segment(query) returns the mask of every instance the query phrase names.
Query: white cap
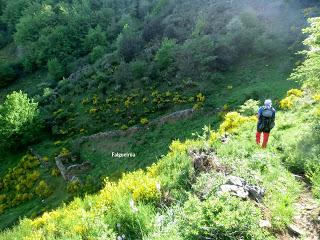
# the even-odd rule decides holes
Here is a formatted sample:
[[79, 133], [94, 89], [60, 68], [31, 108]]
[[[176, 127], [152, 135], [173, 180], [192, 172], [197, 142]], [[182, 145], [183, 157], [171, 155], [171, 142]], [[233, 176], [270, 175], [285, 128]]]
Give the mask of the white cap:
[[264, 103], [265, 106], [270, 106], [271, 108], [272, 105], [272, 101], [270, 99], [266, 99]]

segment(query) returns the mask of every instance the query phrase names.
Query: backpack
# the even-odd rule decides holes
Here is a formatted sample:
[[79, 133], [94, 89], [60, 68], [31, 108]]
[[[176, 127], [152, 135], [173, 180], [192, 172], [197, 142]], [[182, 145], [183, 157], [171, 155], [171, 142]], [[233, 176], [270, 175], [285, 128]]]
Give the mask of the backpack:
[[267, 108], [263, 107], [263, 110], [260, 117], [258, 125], [258, 130], [262, 131], [263, 132], [270, 132], [270, 130], [275, 126], [273, 118], [274, 114], [274, 109], [272, 108]]

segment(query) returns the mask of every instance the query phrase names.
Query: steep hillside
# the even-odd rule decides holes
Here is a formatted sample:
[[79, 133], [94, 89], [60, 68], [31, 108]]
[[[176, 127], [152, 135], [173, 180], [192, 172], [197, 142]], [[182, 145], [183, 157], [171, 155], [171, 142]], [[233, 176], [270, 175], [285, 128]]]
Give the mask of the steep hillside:
[[[306, 29], [310, 36], [304, 41], [308, 48], [306, 60], [291, 73], [291, 79], [303, 81], [303, 89], [291, 89], [279, 103], [281, 110], [276, 112], [276, 127], [272, 130], [270, 141], [266, 150], [254, 142], [254, 137], [256, 130], [256, 112], [258, 101], [248, 100], [238, 110], [226, 113], [223, 122], [215, 129], [205, 126], [202, 133], [197, 134], [195, 138], [184, 141], [175, 140], [171, 143], [169, 152], [158, 161], [146, 169], [124, 174], [118, 181], [105, 180], [103, 189], [97, 194], [75, 199], [70, 203], [34, 219], [24, 219], [17, 226], [0, 234], [0, 239], [156, 239], [256, 239], [320, 239], [320, 207], [319, 134], [320, 108], [319, 79], [314, 73], [319, 73], [319, 35], [320, 18], [310, 19], [310, 27]], [[67, 157], [70, 152], [64, 151], [61, 157]], [[36, 165], [28, 164], [29, 168]]]
[[[196, 139], [183, 142], [175, 141], [171, 144], [169, 153], [145, 171], [140, 170], [126, 174], [116, 183], [106, 180], [103, 190], [98, 194], [75, 200], [69, 204], [33, 220], [24, 219], [16, 228], [0, 235], [0, 239], [84, 239], [113, 239], [117, 236], [123, 239], [168, 239], [198, 239], [202, 237], [208, 237], [212, 239], [275, 239], [289, 225], [296, 213], [295, 208], [304, 183], [288, 171], [286, 167], [298, 167], [303, 170], [298, 162], [293, 161], [299, 156], [291, 150], [304, 151], [296, 147], [305, 137], [313, 128], [315, 112], [320, 107], [318, 97], [311, 100], [309, 92], [292, 96], [292, 91], [288, 94], [297, 107], [277, 113], [277, 127], [273, 130], [268, 148], [264, 151], [253, 142], [255, 130], [255, 117], [247, 117], [235, 112], [228, 113], [225, 120], [217, 131], [207, 129]], [[224, 184], [236, 184], [239, 180], [254, 188], [256, 196], [251, 191], [248, 197], [240, 187], [231, 194], [222, 192]], [[318, 239], [310, 231], [319, 227], [317, 207], [313, 206], [314, 222], [313, 228], [301, 230], [307, 239]], [[313, 192], [317, 196], [319, 192], [317, 176], [309, 178], [314, 184]], [[222, 143], [219, 136], [226, 131], [234, 133]], [[245, 105], [246, 115], [255, 106]], [[316, 150], [320, 148], [312, 142]], [[298, 159], [303, 163], [307, 160]]]
[[[312, 76], [296, 72], [296, 82], [287, 80], [294, 67], [303, 65], [303, 58], [294, 54], [303, 48], [301, 29], [307, 25], [307, 18], [319, 15], [318, 2], [311, 0], [268, 1], [252, 0], [237, 1], [181, 0], [96, 0], [66, 1], [0, 0], [0, 228], [13, 227], [12, 231], [5, 232], [0, 238], [19, 239], [23, 236], [32, 239], [80, 238], [106, 239], [125, 234], [126, 239], [161, 239], [167, 236], [178, 239], [240, 239], [259, 239], [278, 236], [292, 220], [294, 206], [303, 184], [290, 173], [305, 174], [312, 183], [315, 196], [319, 196], [319, 171], [315, 160], [306, 165], [307, 159], [316, 159], [317, 147], [307, 153], [294, 150], [297, 145], [309, 149], [317, 139], [306, 134], [309, 144], [298, 139], [312, 130], [318, 98], [315, 92], [316, 87], [305, 84], [302, 93], [298, 90], [290, 91], [284, 101], [280, 101], [288, 90], [298, 88]], [[268, 151], [261, 151], [252, 141], [257, 101], [272, 98], [276, 107], [289, 111], [279, 113], [277, 126]], [[230, 176], [239, 181], [239, 176], [249, 186], [266, 191], [264, 198], [259, 196], [247, 201], [220, 195], [221, 186], [230, 181]], [[112, 153], [134, 153], [134, 157], [115, 158]], [[271, 229], [259, 228], [259, 220], [272, 224]], [[208, 162], [209, 166], [197, 166], [196, 158]], [[19, 218], [31, 218], [18, 225]], [[192, 213], [203, 210], [203, 217]], [[83, 215], [83, 224], [79, 222], [79, 215]], [[242, 115], [232, 112], [240, 110]]]

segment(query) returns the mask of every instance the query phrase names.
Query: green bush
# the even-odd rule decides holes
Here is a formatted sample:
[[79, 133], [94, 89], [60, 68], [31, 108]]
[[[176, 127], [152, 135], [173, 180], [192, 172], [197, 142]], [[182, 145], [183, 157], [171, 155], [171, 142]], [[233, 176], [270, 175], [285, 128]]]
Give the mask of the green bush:
[[18, 74], [17, 69], [14, 64], [6, 63], [0, 63], [0, 88], [5, 87], [9, 85], [18, 78], [19, 75]]
[[256, 115], [259, 107], [260, 101], [252, 100], [254, 99], [249, 99], [241, 106], [239, 111], [242, 115], [247, 116], [251, 116]]
[[250, 239], [255, 240], [274, 239], [264, 230], [259, 227], [259, 222], [262, 218], [261, 212], [252, 202], [239, 200], [238, 198], [230, 196], [221, 197], [221, 198], [214, 197], [202, 202], [197, 197], [191, 196], [188, 201], [184, 204], [183, 211], [178, 214], [178, 222], [179, 230], [184, 238], [185, 239], [207, 239], [220, 240], [222, 239], [227, 240]]
[[89, 53], [90, 62], [93, 63], [103, 56], [106, 52], [106, 47], [99, 45], [94, 47], [93, 48], [90, 54]]
[[41, 180], [35, 189], [35, 193], [40, 197], [44, 197], [44, 198], [48, 197], [51, 193], [51, 189], [50, 191], [48, 184], [43, 180]]
[[17, 92], [15, 91], [7, 96], [5, 102], [0, 107], [0, 137], [1, 135], [0, 144], [6, 146], [10, 146], [10, 144], [14, 144], [10, 141], [16, 141], [15, 144], [16, 145], [22, 142], [26, 142], [31, 141], [35, 134], [38, 130], [40, 126], [37, 124], [41, 124], [37, 121], [38, 117], [38, 103], [34, 102], [34, 100], [28, 98], [27, 94], [22, 93], [21, 91]]
[[155, 214], [155, 210], [154, 206], [147, 204], [142, 204], [135, 202], [127, 195], [123, 195], [118, 197], [118, 199], [115, 195], [115, 204], [111, 206], [105, 218], [106, 222], [111, 226], [115, 226], [114, 232], [115, 230], [120, 236], [124, 234], [127, 239], [142, 239], [144, 235], [150, 233], [153, 228], [153, 221]]
[[61, 64], [57, 58], [53, 58], [55, 59], [50, 59], [47, 64], [48, 71], [51, 76], [56, 80], [59, 80], [64, 76], [65, 72], [65, 67]]

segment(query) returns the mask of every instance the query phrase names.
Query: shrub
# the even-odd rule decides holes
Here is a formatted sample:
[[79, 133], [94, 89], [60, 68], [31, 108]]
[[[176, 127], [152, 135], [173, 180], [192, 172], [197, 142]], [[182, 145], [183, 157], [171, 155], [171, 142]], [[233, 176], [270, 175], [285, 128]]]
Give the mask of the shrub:
[[292, 109], [294, 105], [294, 99], [291, 97], [287, 97], [285, 98], [280, 101], [280, 105], [281, 109], [286, 110]]
[[128, 126], [126, 125], [122, 125], [120, 129], [123, 130], [127, 130], [128, 128]]
[[18, 75], [15, 70], [12, 64], [6, 63], [0, 63], [0, 88], [8, 86], [10, 84], [18, 78]]
[[288, 91], [287, 93], [287, 97], [280, 101], [280, 107], [285, 110], [292, 109], [297, 99], [298, 98], [302, 97], [303, 93], [303, 91], [299, 89], [292, 89]]
[[166, 38], [162, 41], [160, 49], [157, 52], [155, 56], [155, 61], [161, 71], [167, 70], [171, 65], [172, 68], [175, 61], [175, 58], [176, 44], [175, 40], [174, 40]]
[[121, 184], [132, 193], [132, 197], [134, 201], [152, 202], [154, 203], [159, 201], [161, 196], [160, 187], [160, 183], [156, 178], [152, 177], [151, 177], [146, 174], [141, 170], [137, 171], [133, 173], [123, 175], [123, 180], [118, 183]]
[[312, 170], [308, 172], [307, 175], [310, 180], [311, 180], [312, 186], [312, 191], [315, 197], [319, 199], [320, 199], [320, 167], [319, 165], [315, 167], [317, 168]]
[[205, 96], [201, 93], [198, 93], [196, 96], [197, 103], [198, 102], [202, 102], [202, 104], [205, 100]]
[[44, 198], [48, 197], [51, 193], [51, 192], [47, 183], [43, 180], [41, 180], [38, 185], [35, 189], [35, 193], [40, 197], [44, 197]]
[[240, 109], [239, 112], [245, 116], [251, 116], [256, 114], [259, 107], [260, 101], [255, 100], [251, 99], [247, 100], [241, 107], [240, 105]]
[[120, 196], [115, 196], [115, 201], [113, 205], [109, 208], [108, 213], [105, 218], [106, 222], [111, 226], [115, 226], [116, 230], [120, 236], [124, 235], [126, 239], [143, 239], [143, 235], [148, 233], [152, 231], [154, 222], [153, 220], [155, 215], [155, 209], [152, 205], [144, 204], [140, 204], [134, 201], [127, 195], [122, 195]]
[[106, 52], [106, 47], [99, 45], [94, 47], [89, 55], [90, 61], [92, 63], [96, 62], [96, 61], [102, 57]]
[[193, 239], [208, 238], [216, 240], [223, 239], [229, 240], [248, 239], [262, 240], [267, 239], [274, 239], [265, 231], [259, 227], [259, 221], [262, 217], [259, 209], [252, 204], [254, 203], [242, 201], [237, 198], [229, 196], [219, 198], [215, 197], [203, 202], [202, 202], [196, 197], [190, 197], [188, 201], [184, 204], [183, 211], [178, 214], [178, 222], [179, 230], [184, 238], [185, 239]]
[[220, 125], [219, 130], [220, 134], [225, 134], [229, 133], [229, 134], [233, 133], [237, 133], [241, 126], [245, 123], [249, 121], [256, 121], [256, 118], [254, 117], [246, 117], [242, 116], [237, 112], [230, 112], [225, 115], [225, 117], [224, 122]]
[[303, 95], [303, 91], [299, 89], [292, 89], [288, 91], [287, 94], [288, 98], [290, 96], [301, 97]]
[[67, 191], [72, 194], [76, 194], [79, 193], [79, 192], [81, 188], [81, 184], [79, 180], [72, 180], [74, 181], [70, 181], [67, 186]]
[[47, 64], [48, 71], [50, 75], [55, 79], [53, 80], [58, 80], [62, 79], [62, 78], [65, 74], [65, 67], [61, 64], [57, 58], [53, 58], [55, 59], [50, 59]]
[[317, 102], [320, 102], [320, 94], [316, 94], [312, 96], [313, 100]]
[[125, 61], [126, 62], [130, 62], [138, 53], [141, 50], [143, 42], [141, 37], [139, 33], [137, 33], [127, 24], [126, 24], [123, 29], [122, 33], [120, 33], [117, 39], [117, 49], [119, 54]]
[[0, 105], [0, 129], [1, 143], [5, 145], [9, 145], [14, 143], [9, 142], [15, 138], [16, 138], [15, 146], [22, 140], [21, 136], [26, 138], [30, 137], [25, 141], [31, 141], [33, 137], [32, 133], [36, 133], [40, 126], [36, 120], [38, 116], [38, 103], [34, 102], [33, 99], [29, 99], [27, 95], [21, 92], [22, 91], [16, 92], [15, 91], [7, 96], [3, 105]]
[[55, 168], [52, 168], [50, 173], [52, 177], [53, 175], [55, 177], [60, 175], [60, 172], [58, 168], [54, 167]]
[[141, 124], [144, 125], [148, 124], [149, 122], [150, 121], [146, 118], [141, 118], [140, 121]]

